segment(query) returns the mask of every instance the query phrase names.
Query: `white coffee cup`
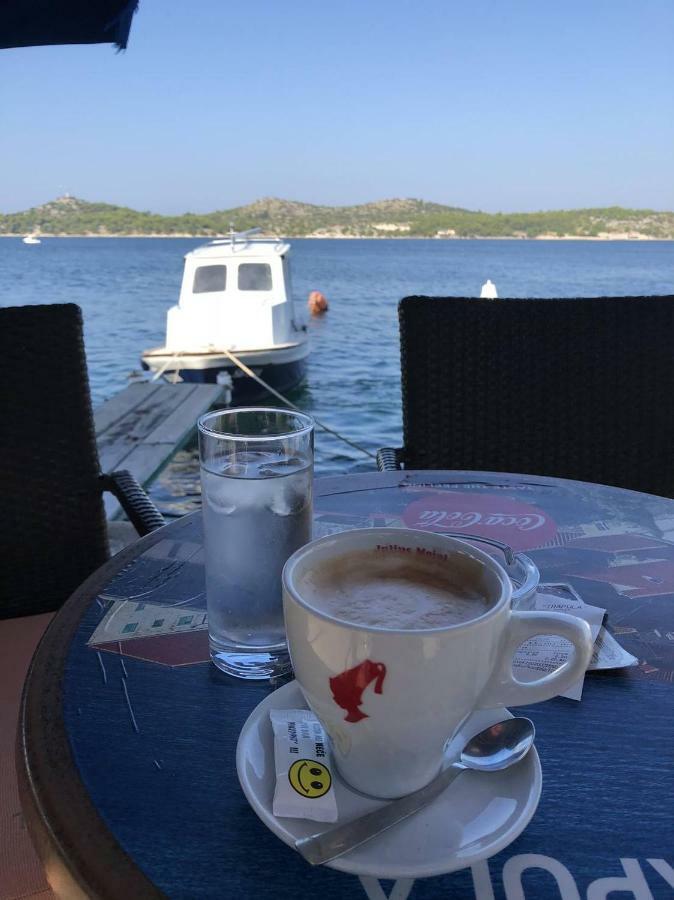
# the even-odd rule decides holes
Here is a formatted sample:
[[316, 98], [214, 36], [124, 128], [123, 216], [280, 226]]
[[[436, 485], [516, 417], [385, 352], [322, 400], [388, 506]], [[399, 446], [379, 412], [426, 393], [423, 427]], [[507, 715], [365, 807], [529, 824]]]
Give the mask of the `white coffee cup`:
[[[540, 702], [557, 695], [583, 675], [591, 657], [592, 643], [588, 624], [571, 616], [552, 612], [519, 612], [511, 609], [512, 584], [502, 566], [488, 554], [461, 540], [417, 530], [376, 528], [344, 532], [311, 542], [291, 556], [283, 569], [284, 613], [289, 649], [295, 675], [310, 708], [318, 716], [330, 736], [338, 771], [351, 786], [374, 797], [395, 798], [424, 786], [440, 771], [445, 745], [474, 710]], [[365, 550], [411, 554], [419, 565], [436, 565], [439, 557], [455, 573], [470, 573], [470, 578], [478, 577], [486, 602], [476, 617], [453, 625], [413, 630], [351, 623], [310, 604], [306, 576], [339, 558], [347, 565]], [[574, 645], [570, 657], [558, 670], [526, 683], [514, 679], [511, 661], [516, 650], [525, 640], [540, 634], [562, 635]]]

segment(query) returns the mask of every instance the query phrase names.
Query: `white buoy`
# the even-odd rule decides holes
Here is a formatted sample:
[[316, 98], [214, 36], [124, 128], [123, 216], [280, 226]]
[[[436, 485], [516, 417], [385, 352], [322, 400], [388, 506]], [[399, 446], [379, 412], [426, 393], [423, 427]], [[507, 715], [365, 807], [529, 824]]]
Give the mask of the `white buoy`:
[[489, 279], [482, 285], [481, 289], [480, 298], [487, 298], [494, 299], [498, 298], [497, 290], [495, 284]]

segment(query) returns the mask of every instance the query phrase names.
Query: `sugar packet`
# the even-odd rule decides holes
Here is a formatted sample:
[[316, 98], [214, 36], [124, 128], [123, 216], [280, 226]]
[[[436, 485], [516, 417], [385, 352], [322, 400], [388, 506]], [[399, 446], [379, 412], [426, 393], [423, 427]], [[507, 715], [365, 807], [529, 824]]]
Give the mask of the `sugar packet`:
[[274, 735], [274, 748], [276, 783], [273, 802], [273, 814], [278, 817], [293, 817], [322, 822], [335, 822], [338, 818], [329, 746], [326, 734], [319, 720], [309, 710], [286, 709], [269, 711]]

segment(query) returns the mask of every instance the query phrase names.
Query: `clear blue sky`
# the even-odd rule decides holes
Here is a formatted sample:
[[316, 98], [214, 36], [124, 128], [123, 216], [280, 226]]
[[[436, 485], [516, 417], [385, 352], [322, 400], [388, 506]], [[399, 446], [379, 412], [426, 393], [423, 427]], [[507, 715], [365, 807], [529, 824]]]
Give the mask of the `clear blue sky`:
[[509, 211], [608, 205], [674, 209], [674, 0], [304, 0], [237, 2], [226, 0], [141, 0], [126, 53], [116, 54], [110, 45], [34, 48], [0, 51], [0, 212], [24, 209], [64, 193], [168, 213], [226, 208], [271, 195], [317, 203], [347, 204], [398, 196], [417, 197], [476, 209]]

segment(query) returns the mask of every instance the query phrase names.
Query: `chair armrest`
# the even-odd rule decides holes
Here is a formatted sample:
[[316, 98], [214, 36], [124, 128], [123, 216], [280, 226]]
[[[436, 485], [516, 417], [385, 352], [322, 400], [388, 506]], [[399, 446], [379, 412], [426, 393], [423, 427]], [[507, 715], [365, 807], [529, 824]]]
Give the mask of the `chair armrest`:
[[402, 468], [402, 450], [397, 448], [380, 448], [377, 452], [376, 457], [377, 467], [379, 471], [399, 470]]
[[108, 474], [102, 474], [100, 478], [103, 489], [112, 493], [119, 502], [128, 518], [140, 536], [147, 534], [166, 524], [164, 519], [135, 477], [127, 470], [119, 470]]

